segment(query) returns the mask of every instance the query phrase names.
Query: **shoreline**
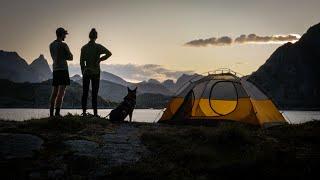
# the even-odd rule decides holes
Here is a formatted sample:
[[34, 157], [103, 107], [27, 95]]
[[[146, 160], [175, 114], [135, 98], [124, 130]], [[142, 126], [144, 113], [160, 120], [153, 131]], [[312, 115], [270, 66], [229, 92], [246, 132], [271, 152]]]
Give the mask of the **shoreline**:
[[[13, 108], [11, 107], [7, 108], [9, 107], [4, 108], [0, 107], [0, 109], [38, 109], [45, 110], [49, 110], [49, 108], [37, 108], [23, 107]], [[135, 108], [135, 110], [162, 110], [166, 108], [164, 108]], [[66, 109], [77, 110], [81, 110], [81, 107], [77, 108], [60, 108], [62, 109]], [[98, 110], [111, 110], [115, 108], [113, 108], [98, 108]], [[88, 108], [88, 110], [90, 110], [93, 108]]]
[[[320, 108], [282, 108], [284, 109], [279, 109], [279, 111], [320, 111]], [[48, 108], [41, 108], [25, 107], [0, 107], [0, 109], [50, 109]], [[137, 111], [137, 109], [140, 110], [162, 110], [166, 108], [135, 108]], [[98, 106], [98, 109], [105, 110], [111, 110], [115, 108], [116, 107], [99, 108]], [[81, 107], [77, 108], [61, 108], [64, 109], [81, 109]], [[87, 109], [91, 109], [93, 108], [89, 108]]]

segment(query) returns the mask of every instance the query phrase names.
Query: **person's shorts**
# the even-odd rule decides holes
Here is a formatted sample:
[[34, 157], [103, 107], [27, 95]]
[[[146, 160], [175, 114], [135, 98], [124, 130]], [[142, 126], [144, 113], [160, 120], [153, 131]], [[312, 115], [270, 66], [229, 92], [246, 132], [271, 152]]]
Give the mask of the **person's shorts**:
[[53, 71], [53, 77], [52, 86], [66, 85], [70, 85], [70, 79], [68, 70], [55, 70], [57, 71]]

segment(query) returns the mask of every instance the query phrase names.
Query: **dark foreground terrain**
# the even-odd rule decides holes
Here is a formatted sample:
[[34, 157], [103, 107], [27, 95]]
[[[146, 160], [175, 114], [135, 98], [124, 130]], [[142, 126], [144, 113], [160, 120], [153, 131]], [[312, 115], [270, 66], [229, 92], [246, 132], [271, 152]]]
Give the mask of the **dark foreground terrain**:
[[319, 175], [318, 170], [320, 159], [320, 121], [315, 121], [299, 125], [288, 125], [264, 129], [236, 123], [222, 123], [212, 127], [133, 123], [114, 124], [104, 119], [96, 118], [85, 118], [69, 115], [59, 119], [39, 119], [21, 122], [0, 121], [0, 163], [1, 179], [197, 179], [201, 180], [210, 179], [267, 179], [281, 177], [296, 179], [318, 179]]

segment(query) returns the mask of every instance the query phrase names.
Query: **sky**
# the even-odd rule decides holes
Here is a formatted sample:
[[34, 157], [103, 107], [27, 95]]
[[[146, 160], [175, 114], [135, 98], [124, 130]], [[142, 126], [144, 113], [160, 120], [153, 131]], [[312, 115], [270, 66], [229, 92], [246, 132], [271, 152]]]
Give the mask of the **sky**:
[[320, 22], [320, 0], [209, 0], [92, 0], [88, 1], [80, 0], [27, 0], [23, 1], [11, 0], [0, 0], [0, 19], [1, 23], [0, 34], [0, 49], [8, 51], [15, 51], [29, 63], [36, 59], [40, 54], [44, 54], [49, 63], [52, 63], [49, 51], [49, 45], [55, 38], [55, 29], [62, 26], [69, 31], [66, 41], [74, 55], [74, 60], [68, 64], [74, 68], [79, 67], [79, 56], [81, 47], [88, 42], [88, 34], [91, 28], [96, 28], [98, 32], [97, 42], [107, 47], [114, 54], [102, 66], [113, 73], [121, 76], [128, 80], [135, 81], [145, 80], [151, 78], [162, 80], [169, 78], [174, 79], [183, 73], [201, 73], [221, 68], [230, 68], [244, 75], [250, 74], [263, 64], [270, 55], [282, 44], [289, 41], [294, 42], [311, 26]]

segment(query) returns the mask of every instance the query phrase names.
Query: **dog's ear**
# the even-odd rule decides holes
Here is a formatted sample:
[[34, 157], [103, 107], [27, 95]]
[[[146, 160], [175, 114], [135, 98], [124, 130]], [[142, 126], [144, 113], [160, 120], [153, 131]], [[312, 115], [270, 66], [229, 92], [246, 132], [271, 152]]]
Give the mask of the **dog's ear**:
[[135, 92], [137, 91], [137, 87], [132, 91], [136, 91]]
[[131, 92], [131, 90], [128, 86], [127, 88], [128, 92]]

